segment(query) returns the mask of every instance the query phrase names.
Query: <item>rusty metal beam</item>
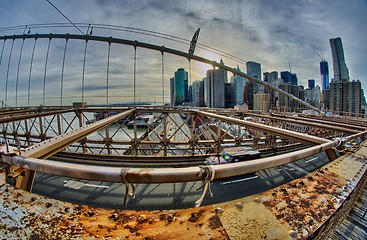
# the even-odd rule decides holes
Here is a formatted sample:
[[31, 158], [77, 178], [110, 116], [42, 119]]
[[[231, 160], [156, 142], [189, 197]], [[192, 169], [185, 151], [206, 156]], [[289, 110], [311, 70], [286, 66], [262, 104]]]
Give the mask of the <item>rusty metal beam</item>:
[[38, 113], [25, 114], [13, 116], [0, 118], [0, 124], [5, 123], [17, 121], [33, 118], [47, 116], [58, 114], [61, 114], [76, 111], [73, 109], [68, 109], [66, 110], [55, 110]]
[[[312, 117], [305, 117], [295, 116], [276, 114], [271, 114], [276, 117], [277, 117], [286, 121], [290, 121], [290, 119], [292, 119], [298, 121], [309, 121], [313, 123], [319, 123], [323, 125], [326, 125], [330, 127], [334, 126], [336, 127], [340, 127], [340, 128], [352, 130], [352, 129], [358, 131], [358, 132], [363, 131], [367, 128], [362, 126], [361, 126], [359, 122], [358, 125], [357, 125], [349, 123], [345, 123], [332, 121], [314, 118]], [[270, 117], [267, 115], [261, 115], [259, 116]], [[258, 114], [247, 114], [250, 115], [260, 115]]]
[[[82, 164], [76, 164], [47, 160], [49, 161], [43, 161], [39, 159], [20, 156], [11, 156], [3, 155], [1, 160], [5, 163], [17, 166], [24, 168], [56, 175], [90, 180], [114, 182], [123, 182], [123, 174], [129, 182], [138, 183], [162, 183], [185, 182], [202, 180], [206, 177], [198, 173], [202, 171], [200, 167], [174, 168], [126, 168], [116, 167], [94, 166]], [[250, 161], [221, 165], [214, 165], [212, 166], [215, 171], [215, 179], [225, 178], [249, 173], [265, 169], [274, 167], [305, 158], [332, 148], [338, 145], [339, 141], [330, 141], [325, 143], [297, 151], [275, 156]], [[348, 141], [357, 137], [361, 137], [367, 135], [367, 131], [345, 138]]]
[[24, 151], [23, 155], [28, 157], [41, 158], [47, 158], [60, 151], [61, 151], [73, 143], [98, 130], [103, 128], [124, 117], [129, 115], [136, 110], [132, 109], [109, 117], [99, 121], [80, 128], [66, 133], [56, 137], [52, 138], [33, 146], [29, 147]]
[[238, 125], [250, 127], [255, 129], [275, 135], [277, 135], [298, 141], [306, 144], [313, 145], [320, 144], [328, 142], [328, 140], [317, 137], [299, 133], [274, 127], [261, 124], [248, 121], [234, 118], [220, 115], [203, 111], [197, 111], [201, 114], [205, 116], [214, 118], [219, 120], [223, 120], [228, 122], [237, 124]]
[[[61, 151], [67, 147], [71, 144], [83, 138], [87, 135], [107, 126], [116, 121], [132, 113], [135, 110], [129, 110], [110, 117], [97, 122], [78, 129], [47, 140], [40, 143], [27, 148], [22, 154], [24, 156], [37, 158], [44, 159], [49, 157], [56, 153]], [[31, 191], [36, 173], [35, 169], [26, 168], [24, 176], [19, 176], [16, 181], [16, 187], [27, 191]]]
[[[43, 161], [39, 159], [27, 157], [17, 156], [8, 157], [3, 155], [2, 160], [6, 163], [24, 168], [56, 175], [90, 180], [114, 182], [123, 182], [122, 175], [125, 174], [128, 181], [135, 183], [161, 183], [184, 182], [197, 181], [202, 180], [206, 177], [199, 174], [201, 171], [200, 167], [174, 168], [123, 168], [117, 167], [95, 166], [80, 164], [67, 163], [48, 160], [49, 161]], [[335, 146], [338, 142], [329, 142], [323, 144], [297, 151], [281, 155], [249, 161], [222, 165], [214, 165], [215, 173], [215, 179], [225, 178], [245, 174], [285, 164], [291, 162], [319, 153]]]
[[297, 117], [290, 116], [286, 116], [282, 117], [259, 114], [247, 113], [246, 116], [251, 116], [270, 119], [273, 120], [281, 121], [285, 121], [288, 123], [292, 123], [302, 125], [315, 127], [332, 130], [342, 132], [351, 133], [355, 134], [360, 132], [361, 130], [365, 130], [365, 128], [359, 127], [354, 128], [355, 126], [350, 127], [349, 125], [343, 124], [337, 124], [319, 120], [313, 119], [310, 122], [310, 119]]

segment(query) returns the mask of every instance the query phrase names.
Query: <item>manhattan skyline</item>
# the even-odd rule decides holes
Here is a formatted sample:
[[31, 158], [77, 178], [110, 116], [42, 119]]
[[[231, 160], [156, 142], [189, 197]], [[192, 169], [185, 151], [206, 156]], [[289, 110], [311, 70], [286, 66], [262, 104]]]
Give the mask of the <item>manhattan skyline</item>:
[[[351, 80], [361, 79], [363, 89], [367, 85], [365, 62], [367, 35], [364, 25], [367, 20], [367, 1], [347, 1], [283, 1], [275, 3], [271, 1], [232, 1], [224, 3], [220, 1], [120, 1], [115, 2], [105, 1], [66, 1], [53, 0], [52, 2], [67, 16], [74, 22], [110, 24], [151, 30], [183, 38], [190, 39], [197, 28], [202, 29], [197, 42], [226, 52], [247, 61], [253, 61], [261, 64], [262, 72], [280, 71], [291, 71], [297, 74], [299, 85], [307, 86], [307, 79], [315, 79], [317, 85], [321, 86], [321, 79], [319, 65], [320, 60], [317, 53], [321, 53], [329, 63], [329, 74], [333, 76], [332, 60], [329, 39], [339, 37], [343, 40], [345, 59], [348, 67]], [[12, 1], [4, 2], [0, 12], [2, 19], [0, 27], [23, 25], [38, 23], [66, 23], [68, 22], [45, 1]], [[221, 55], [211, 54], [197, 49], [195, 54], [220, 62]], [[191, 82], [202, 79], [210, 66], [204, 66], [208, 69], [192, 72]], [[235, 67], [238, 63], [241, 70], [246, 71], [246, 62], [236, 63], [224, 58], [224, 64]], [[149, 37], [132, 35], [127, 37], [143, 41]], [[187, 51], [186, 46], [170, 44], [180, 50]], [[180, 67], [188, 69], [187, 63], [174, 65], [173, 69]], [[166, 72], [167, 84], [172, 72]], [[76, 29], [70, 29], [70, 33], [78, 33]], [[8, 33], [0, 32], [1, 36]]]

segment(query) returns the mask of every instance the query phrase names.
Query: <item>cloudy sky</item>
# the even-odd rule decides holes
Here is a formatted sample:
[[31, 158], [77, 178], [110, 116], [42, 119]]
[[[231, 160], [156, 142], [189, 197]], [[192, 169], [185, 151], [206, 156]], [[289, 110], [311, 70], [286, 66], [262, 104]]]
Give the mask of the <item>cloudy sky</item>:
[[[333, 76], [329, 38], [342, 37], [345, 56], [351, 79], [361, 79], [363, 88], [367, 87], [367, 27], [367, 0], [280, 0], [276, 1], [264, 0], [188, 0], [184, 1], [172, 0], [137, 1], [121, 0], [87, 0], [83, 1], [51, 0], [66, 16], [76, 23], [105, 24], [149, 30], [190, 40], [197, 28], [201, 28], [198, 43], [215, 48], [240, 58], [242, 62], [236, 62], [222, 56], [225, 64], [235, 67], [237, 63], [244, 72], [246, 70], [244, 61], [255, 61], [261, 63], [263, 72], [290, 70], [297, 74], [300, 84], [306, 85], [308, 79], [315, 79], [320, 86], [319, 59], [317, 53], [321, 53], [329, 63], [330, 76]], [[21, 34], [23, 30], [4, 31], [4, 27], [23, 25], [69, 22], [45, 0], [19, 1], [0, 0], [0, 35]], [[111, 102], [132, 100], [132, 75], [134, 51], [132, 47], [111, 45], [109, 78]], [[141, 101], [162, 99], [162, 62], [160, 53], [137, 49], [137, 95]], [[109, 49], [107, 44], [88, 43], [85, 73], [85, 88], [87, 101], [96, 103], [105, 101], [106, 55]], [[69, 44], [66, 58], [64, 95], [69, 97], [71, 101], [78, 100], [81, 87], [82, 67], [85, 42], [75, 42]], [[52, 41], [47, 72], [46, 99], [59, 94], [62, 56], [66, 43], [60, 40]], [[14, 93], [21, 41], [14, 42], [9, 70], [8, 66], [11, 41], [6, 41], [0, 72], [2, 85], [8, 80], [8, 103], [14, 104]], [[40, 98], [44, 74], [45, 57], [48, 41], [37, 41], [37, 45], [31, 79], [31, 99]], [[188, 45], [141, 34], [101, 29], [95, 26], [93, 30], [93, 35], [111, 36], [148, 42], [187, 51]], [[32, 41], [25, 41], [19, 76], [19, 94], [24, 102], [26, 98], [29, 75], [29, 61], [33, 45]], [[178, 67], [190, 68], [187, 60], [166, 55], [164, 61], [165, 102], [169, 100], [168, 89], [169, 79]], [[203, 78], [208, 67], [191, 62], [191, 81]], [[74, 28], [32, 28], [31, 33], [67, 32], [78, 34], [78, 30]], [[197, 48], [195, 54], [218, 61], [221, 56]], [[0, 99], [4, 99], [5, 91], [3, 88], [0, 92]], [[83, 33], [88, 29], [81, 27]], [[33, 104], [39, 103], [34, 99]], [[125, 99], [118, 99], [123, 95]]]

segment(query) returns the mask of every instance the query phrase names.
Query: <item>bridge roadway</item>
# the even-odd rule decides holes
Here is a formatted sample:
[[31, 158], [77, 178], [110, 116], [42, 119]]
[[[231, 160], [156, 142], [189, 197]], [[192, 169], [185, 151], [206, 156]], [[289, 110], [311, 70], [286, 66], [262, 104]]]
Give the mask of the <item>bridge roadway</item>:
[[[293, 180], [315, 170], [330, 162], [325, 153], [320, 153], [279, 167], [263, 170], [255, 173], [213, 181], [211, 185], [211, 189], [214, 197], [210, 197], [208, 193], [201, 205], [211, 205], [217, 203], [238, 199], [268, 190]], [[32, 192], [42, 195], [68, 202], [106, 208], [120, 209], [124, 208], [123, 201], [125, 190], [125, 186], [120, 183], [103, 182], [82, 180], [63, 177], [37, 172]], [[194, 207], [195, 203], [200, 197], [202, 190], [196, 190], [204, 184], [200, 181], [196, 182], [153, 184], [136, 184], [136, 198], [128, 198], [127, 207], [129, 209], [149, 210], [158, 209], [173, 209]]]

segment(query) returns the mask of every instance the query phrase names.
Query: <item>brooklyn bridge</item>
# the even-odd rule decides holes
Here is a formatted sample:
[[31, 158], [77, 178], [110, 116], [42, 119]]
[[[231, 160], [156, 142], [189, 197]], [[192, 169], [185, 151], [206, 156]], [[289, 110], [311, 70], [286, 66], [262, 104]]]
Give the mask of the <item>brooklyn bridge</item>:
[[[102, 238], [165, 239], [191, 238], [206, 239], [337, 239], [356, 236], [362, 239], [366, 237], [366, 191], [367, 121], [361, 116], [329, 115], [288, 93], [224, 64], [184, 51], [154, 43], [162, 39], [179, 42], [186, 47], [191, 42], [150, 31], [142, 33], [154, 37], [151, 43], [133, 40], [95, 35], [98, 29], [133, 32], [139, 30], [99, 25], [84, 25], [88, 34], [82, 35], [62, 33], [32, 33], [47, 28], [63, 29], [67, 26], [56, 25], [50, 26], [23, 26], [6, 29], [12, 34], [1, 36], [0, 72], [2, 107], [0, 113], [1, 170], [0, 191], [0, 235], [8, 239], [29, 238]], [[264, 112], [247, 110], [166, 105], [169, 97], [167, 72], [180, 67], [175, 61], [192, 67], [198, 63], [226, 71], [262, 85], [298, 103], [300, 112]], [[147, 74], [143, 71], [147, 61], [154, 62], [156, 68]], [[131, 61], [121, 71], [121, 61]]]

